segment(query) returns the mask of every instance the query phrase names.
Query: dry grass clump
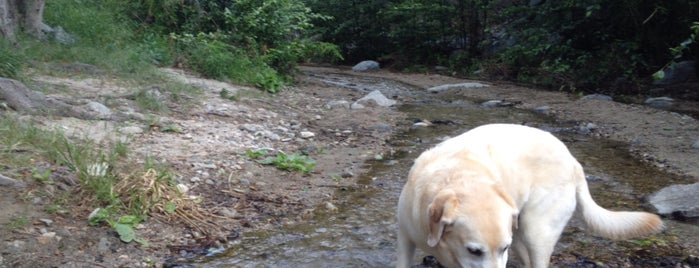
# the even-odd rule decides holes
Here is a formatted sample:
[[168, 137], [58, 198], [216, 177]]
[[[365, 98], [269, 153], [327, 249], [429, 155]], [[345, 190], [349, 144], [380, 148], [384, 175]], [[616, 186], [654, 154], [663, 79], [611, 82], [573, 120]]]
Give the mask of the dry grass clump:
[[217, 229], [217, 225], [208, 220], [218, 216], [200, 206], [200, 200], [194, 196], [188, 196], [186, 187], [172, 184], [170, 177], [165, 174], [159, 174], [155, 169], [149, 169], [139, 176], [137, 175], [128, 176], [119, 181], [113, 188], [113, 191], [126, 206], [136, 213], [143, 215], [147, 215], [170, 222], [175, 222], [184, 224], [191, 228], [195, 229], [204, 234], [211, 234], [212, 231]]

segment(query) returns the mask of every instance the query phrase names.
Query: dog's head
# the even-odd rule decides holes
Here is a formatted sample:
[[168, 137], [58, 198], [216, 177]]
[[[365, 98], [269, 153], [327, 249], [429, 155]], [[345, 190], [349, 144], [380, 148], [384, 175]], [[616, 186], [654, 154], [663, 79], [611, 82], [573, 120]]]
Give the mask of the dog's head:
[[433, 200], [428, 207], [429, 219], [429, 231], [427, 241], [428, 246], [437, 248], [435, 256], [444, 265], [448, 267], [505, 267], [507, 262], [508, 250], [512, 241], [513, 228], [517, 228], [517, 219], [518, 211], [510, 198], [496, 185], [488, 185], [471, 193], [452, 189], [442, 190]]

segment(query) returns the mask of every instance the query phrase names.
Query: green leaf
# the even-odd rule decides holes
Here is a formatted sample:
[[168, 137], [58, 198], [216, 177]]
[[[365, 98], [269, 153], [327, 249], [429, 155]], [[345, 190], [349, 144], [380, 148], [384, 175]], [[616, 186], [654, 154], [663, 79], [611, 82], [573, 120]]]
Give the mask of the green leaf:
[[88, 217], [88, 224], [93, 226], [97, 225], [104, 220], [108, 219], [109, 215], [109, 213], [106, 209], [102, 208], [96, 208]]
[[124, 216], [120, 216], [117, 223], [120, 224], [125, 224], [132, 225], [132, 226], [140, 222], [142, 219], [141, 217], [133, 215], [122, 215]]
[[652, 78], [655, 80], [660, 80], [664, 78], [665, 74], [663, 70], [660, 70], [656, 72], [652, 75]]
[[117, 223], [113, 226], [114, 230], [118, 233], [120, 239], [124, 242], [128, 243], [134, 240], [135, 236], [135, 233], [132, 226], [130, 225], [119, 223]]
[[172, 202], [167, 202], [165, 205], [165, 210], [169, 213], [173, 213], [176, 209], [176, 204]]

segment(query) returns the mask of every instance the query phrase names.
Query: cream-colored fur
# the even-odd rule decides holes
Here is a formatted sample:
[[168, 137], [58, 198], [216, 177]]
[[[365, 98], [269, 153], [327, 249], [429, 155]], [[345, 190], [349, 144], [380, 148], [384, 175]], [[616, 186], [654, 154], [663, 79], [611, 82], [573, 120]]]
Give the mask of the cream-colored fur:
[[493, 124], [479, 127], [441, 143], [419, 156], [411, 169], [398, 203], [398, 253], [397, 268], [410, 267], [416, 245], [448, 267], [505, 267], [510, 245], [525, 267], [543, 268], [548, 266], [554, 246], [568, 221], [577, 208], [589, 229], [595, 234], [612, 239], [621, 239], [648, 234], [662, 230], [663, 224], [659, 217], [653, 214], [641, 212], [613, 212], [598, 206], [591, 198], [582, 168], [563, 143], [547, 132], [526, 126], [505, 124]]

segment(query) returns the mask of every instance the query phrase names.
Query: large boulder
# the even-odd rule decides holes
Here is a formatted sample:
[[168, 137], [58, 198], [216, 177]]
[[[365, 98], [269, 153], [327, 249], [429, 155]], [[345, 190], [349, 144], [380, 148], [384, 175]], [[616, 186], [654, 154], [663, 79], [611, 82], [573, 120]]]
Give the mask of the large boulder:
[[359, 63], [352, 67], [352, 70], [357, 71], [364, 71], [368, 70], [379, 69], [380, 68], [380, 64], [378, 62], [370, 60], [366, 60]]
[[699, 217], [699, 181], [698, 183], [682, 185], [672, 185], [664, 188], [652, 194], [649, 199], [650, 204], [656, 209], [657, 213], [664, 215], [672, 215], [686, 218]]
[[696, 61], [681, 61], [683, 62], [674, 63], [667, 67], [663, 69], [664, 75], [662, 79], [653, 82], [654, 85], [670, 85], [685, 82], [693, 78], [696, 78]]
[[385, 96], [378, 90], [376, 90], [371, 92], [351, 105], [351, 109], [360, 109], [366, 106], [374, 104], [381, 107], [387, 107], [395, 105], [397, 103], [395, 100], [389, 99]]

